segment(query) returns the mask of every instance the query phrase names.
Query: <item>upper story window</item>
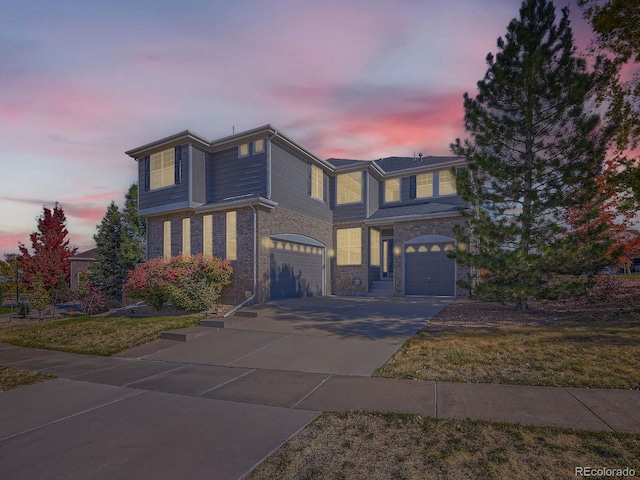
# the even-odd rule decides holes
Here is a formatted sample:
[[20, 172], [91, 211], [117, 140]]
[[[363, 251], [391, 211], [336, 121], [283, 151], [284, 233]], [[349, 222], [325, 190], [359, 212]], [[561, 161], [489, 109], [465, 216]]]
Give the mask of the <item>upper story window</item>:
[[244, 157], [249, 155], [249, 143], [244, 143], [246, 144], [242, 144], [239, 146], [238, 155], [240, 157]]
[[150, 188], [151, 190], [173, 185], [175, 184], [175, 149], [172, 148], [150, 155], [150, 167], [149, 171], [150, 175]]
[[264, 152], [265, 148], [265, 139], [261, 139], [254, 142], [254, 146], [253, 153], [256, 154]]
[[385, 194], [384, 199], [385, 203], [400, 201], [400, 179], [397, 178], [395, 179], [386, 180], [384, 184], [385, 186]]
[[337, 194], [336, 203], [339, 205], [353, 203], [357, 203], [362, 201], [362, 172], [356, 172], [341, 174], [337, 176]]
[[424, 174], [420, 174], [416, 176], [416, 198], [424, 198], [433, 196], [433, 173], [426, 173]]
[[324, 175], [322, 169], [314, 165], [311, 165], [311, 195], [312, 197], [320, 200], [324, 200]]
[[439, 195], [456, 194], [456, 189], [455, 178], [452, 172], [448, 170], [444, 170], [439, 172]]

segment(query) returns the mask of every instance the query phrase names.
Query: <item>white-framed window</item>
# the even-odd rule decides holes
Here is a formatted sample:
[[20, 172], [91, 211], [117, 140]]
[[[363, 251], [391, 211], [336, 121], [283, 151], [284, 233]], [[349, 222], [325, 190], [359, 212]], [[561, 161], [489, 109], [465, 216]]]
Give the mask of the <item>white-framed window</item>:
[[245, 157], [249, 155], [249, 143], [244, 143], [246, 144], [241, 144], [238, 148], [238, 156], [241, 157]]
[[152, 190], [176, 184], [175, 183], [175, 149], [172, 148], [150, 155], [150, 189]]
[[379, 230], [374, 229], [370, 229], [370, 266], [380, 266], [380, 255], [381, 235]]
[[324, 199], [324, 175], [322, 169], [314, 165], [311, 165], [311, 196], [317, 199], [322, 200]]
[[452, 172], [448, 170], [443, 170], [439, 172], [439, 195], [456, 194], [456, 189], [455, 178]]
[[385, 203], [400, 201], [400, 178], [395, 178], [397, 179], [392, 179], [386, 180], [384, 184], [385, 186], [385, 195], [384, 199]]
[[361, 265], [362, 261], [362, 247], [361, 228], [349, 228], [345, 229], [337, 229], [337, 265]]
[[191, 218], [183, 218], [182, 223], [182, 254], [186, 256], [191, 256]]
[[226, 213], [226, 258], [229, 260], [237, 260], [237, 217], [235, 211], [231, 211]]
[[336, 203], [339, 205], [353, 203], [357, 203], [362, 201], [362, 171], [340, 174], [337, 177], [337, 194]]
[[264, 152], [265, 148], [265, 139], [261, 139], [256, 141], [255, 140], [254, 145], [253, 154], [256, 154]]
[[166, 259], [170, 259], [172, 254], [171, 249], [171, 221], [164, 221], [163, 226], [163, 257]]
[[424, 174], [420, 174], [416, 176], [416, 198], [425, 198], [433, 196], [433, 173], [426, 173]]
[[213, 256], [213, 216], [209, 214], [202, 217], [203, 227], [203, 255], [208, 256]]

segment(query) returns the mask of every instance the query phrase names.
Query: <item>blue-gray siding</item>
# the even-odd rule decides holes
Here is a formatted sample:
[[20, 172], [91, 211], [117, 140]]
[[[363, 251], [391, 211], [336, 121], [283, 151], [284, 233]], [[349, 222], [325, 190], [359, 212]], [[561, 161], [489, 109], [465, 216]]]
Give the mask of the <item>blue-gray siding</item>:
[[326, 222], [331, 222], [332, 216], [328, 200], [328, 176], [324, 175], [325, 201], [321, 201], [310, 196], [310, 164], [282, 146], [272, 143], [271, 150], [272, 180], [272, 200], [276, 201], [280, 207]]
[[377, 211], [379, 207], [379, 182], [370, 172], [366, 172], [366, 176], [368, 184], [368, 215], [371, 215]]
[[180, 149], [180, 158], [176, 159], [180, 164], [180, 170], [179, 183], [174, 185], [154, 190], [147, 190], [146, 170], [146, 166], [149, 161], [149, 157], [139, 158], [138, 163], [140, 192], [139, 195], [139, 209], [141, 214], [145, 214], [145, 210], [153, 209], [157, 210], [169, 205], [178, 204], [186, 204], [189, 200], [189, 163], [188, 159], [189, 151], [188, 145], [183, 145]]
[[266, 196], [267, 173], [266, 164], [266, 153], [262, 153], [238, 158], [238, 147], [232, 148], [206, 155], [206, 203], [217, 202], [228, 198], [254, 194]]
[[206, 185], [205, 164], [206, 152], [191, 146], [192, 177], [192, 200], [194, 203], [201, 204], [206, 202]]

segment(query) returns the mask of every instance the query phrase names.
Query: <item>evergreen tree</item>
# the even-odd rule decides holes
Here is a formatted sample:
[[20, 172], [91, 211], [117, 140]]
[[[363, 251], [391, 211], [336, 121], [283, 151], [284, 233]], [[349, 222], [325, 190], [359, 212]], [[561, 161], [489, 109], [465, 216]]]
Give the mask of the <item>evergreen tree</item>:
[[122, 213], [115, 203], [111, 202], [94, 238], [96, 243], [97, 253], [96, 261], [90, 269], [90, 280], [102, 288], [107, 301], [111, 303], [122, 303], [122, 288], [128, 277], [128, 272], [144, 261], [146, 253], [145, 230], [145, 221], [138, 214], [137, 204], [138, 196], [137, 184], [132, 184], [125, 197], [125, 204]]
[[[583, 207], [597, 192], [596, 178], [602, 169], [609, 133], [602, 125], [599, 117], [587, 109], [599, 77], [596, 72], [589, 72], [584, 60], [576, 56], [566, 8], [557, 22], [554, 5], [546, 0], [525, 0], [520, 9], [520, 16], [509, 23], [506, 36], [497, 40], [498, 54], [487, 56], [488, 70], [479, 84], [476, 99], [464, 94], [465, 126], [472, 138], [463, 142], [458, 138], [451, 146], [453, 152], [468, 159], [470, 168], [458, 176], [458, 185], [462, 195], [471, 204], [473, 213], [467, 213], [467, 229], [457, 228], [458, 240], [470, 244], [469, 250], [455, 253], [456, 260], [481, 272], [482, 277], [476, 288], [476, 294], [504, 301], [514, 301], [518, 309], [527, 309], [529, 297], [542, 295], [557, 278], [555, 274], [595, 267], [595, 260], [589, 257], [579, 258], [570, 251], [563, 256], [569, 241], [566, 233], [568, 209], [590, 213]], [[588, 241], [602, 243], [602, 250], [609, 250], [606, 235], [601, 231]]]
[[21, 280], [28, 289], [32, 289], [36, 273], [41, 273], [44, 281], [45, 290], [49, 291], [57, 286], [61, 275], [68, 284], [70, 275], [70, 265], [69, 260], [77, 251], [76, 247], [70, 247], [67, 237], [68, 233], [66, 226], [66, 217], [61, 206], [57, 202], [53, 210], [43, 206], [43, 215], [38, 218], [37, 232], [33, 232], [30, 236], [33, 254], [31, 254], [23, 243], [19, 244], [20, 255], [18, 257], [18, 264], [22, 274]]
[[125, 202], [122, 214], [123, 224], [121, 251], [121, 259], [122, 267], [125, 273], [133, 269], [139, 264], [145, 261], [146, 255], [146, 224], [144, 219], [138, 215], [138, 188], [137, 184], [132, 184], [129, 189], [125, 197]]
[[112, 201], [108, 207], [97, 232], [94, 236], [97, 251], [96, 260], [90, 268], [90, 280], [101, 286], [107, 300], [120, 302], [122, 298], [122, 289], [126, 272], [123, 271], [120, 252], [122, 247], [123, 229], [124, 229], [122, 215], [116, 204]]

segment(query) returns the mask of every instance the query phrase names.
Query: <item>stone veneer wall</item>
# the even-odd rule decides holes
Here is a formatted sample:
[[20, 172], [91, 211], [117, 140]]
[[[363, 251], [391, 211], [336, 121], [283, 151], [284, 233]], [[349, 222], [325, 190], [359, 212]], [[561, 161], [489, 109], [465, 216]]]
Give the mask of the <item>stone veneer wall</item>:
[[327, 259], [325, 267], [326, 279], [326, 295], [330, 295], [332, 291], [331, 286], [331, 263], [328, 255], [333, 248], [333, 233], [331, 224], [282, 208], [277, 207], [273, 209], [263, 208], [258, 209], [258, 292], [256, 303], [267, 301], [270, 297], [270, 271], [271, 265], [269, 240], [271, 235], [282, 234], [295, 234], [304, 235], [314, 239], [326, 246]]
[[[454, 225], [464, 223], [464, 221], [460, 216], [430, 220], [407, 222], [399, 222], [394, 225], [394, 246], [399, 248], [399, 254], [395, 255], [394, 272], [394, 296], [404, 296], [404, 279], [403, 250], [404, 242], [423, 235], [440, 235], [454, 238], [452, 230]], [[468, 272], [467, 267], [456, 265], [456, 280], [466, 279]], [[456, 290], [457, 296], [468, 296], [468, 291], [462, 289], [456, 285]]]
[[362, 260], [360, 265], [346, 265], [338, 266], [336, 254], [331, 258], [332, 271], [331, 282], [333, 286], [333, 293], [340, 295], [366, 295], [368, 292], [368, 269], [369, 245], [367, 232], [367, 228], [363, 222], [354, 222], [334, 225], [333, 232], [334, 245], [336, 245], [337, 230], [347, 228], [361, 228], [361, 234]]

